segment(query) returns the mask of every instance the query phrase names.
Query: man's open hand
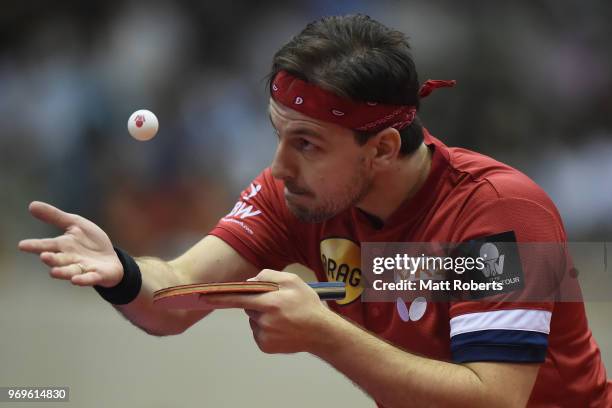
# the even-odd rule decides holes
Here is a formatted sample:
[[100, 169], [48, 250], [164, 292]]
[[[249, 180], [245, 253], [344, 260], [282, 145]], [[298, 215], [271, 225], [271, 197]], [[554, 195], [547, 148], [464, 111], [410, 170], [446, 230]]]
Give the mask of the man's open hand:
[[117, 285], [123, 277], [123, 268], [106, 233], [94, 223], [78, 215], [66, 213], [55, 207], [45, 203], [35, 201], [30, 204], [29, 210], [34, 217], [46, 223], [64, 230], [63, 234], [54, 238], [32, 239], [26, 239], [19, 242], [18, 246], [21, 251], [39, 254], [41, 261], [51, 268], [50, 275], [57, 279], [70, 280], [73, 284], [81, 286], [89, 286], [98, 285], [106, 287], [111, 287]]

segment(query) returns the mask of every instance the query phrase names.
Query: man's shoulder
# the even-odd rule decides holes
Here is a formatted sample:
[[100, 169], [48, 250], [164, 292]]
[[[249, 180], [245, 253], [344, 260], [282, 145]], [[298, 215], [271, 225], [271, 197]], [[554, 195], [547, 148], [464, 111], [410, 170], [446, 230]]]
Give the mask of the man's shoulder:
[[463, 182], [469, 185], [474, 189], [473, 193], [474, 197], [480, 200], [511, 199], [532, 201], [548, 209], [555, 208], [554, 204], [542, 187], [521, 171], [511, 166], [486, 155], [463, 148], [449, 148], [449, 163], [452, 170]]
[[[554, 203], [542, 188], [524, 173], [506, 164], [485, 155], [462, 148], [449, 148], [449, 164], [455, 184], [454, 189], [462, 191], [460, 210], [457, 214], [456, 230], [461, 230], [461, 236], [482, 235], [491, 232], [498, 232], [513, 230], [520, 234], [520, 241], [546, 240], [555, 241], [563, 238], [561, 217]], [[463, 232], [461, 225], [465, 227]]]

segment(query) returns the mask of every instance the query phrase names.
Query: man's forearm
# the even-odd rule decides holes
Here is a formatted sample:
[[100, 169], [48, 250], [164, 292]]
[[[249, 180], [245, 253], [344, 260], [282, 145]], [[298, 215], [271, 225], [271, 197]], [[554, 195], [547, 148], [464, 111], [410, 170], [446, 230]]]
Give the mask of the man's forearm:
[[477, 407], [498, 405], [501, 400], [492, 401], [493, 390], [487, 390], [477, 374], [469, 368], [464, 366], [425, 358], [405, 352], [363, 330], [334, 313], [329, 313], [328, 319], [322, 323], [322, 329], [318, 334], [321, 341], [313, 346], [312, 353], [320, 357], [344, 374], [387, 408], [414, 406], [422, 407], [429, 406]]
[[138, 296], [131, 302], [125, 305], [115, 305], [116, 309], [135, 325], [150, 334], [157, 335], [168, 335], [181, 333], [197, 320], [203, 316], [205, 312], [190, 312], [178, 310], [166, 310], [153, 305], [153, 293], [157, 290], [168, 287], [189, 283], [171, 263], [152, 257], [136, 258], [142, 277], [142, 285]]

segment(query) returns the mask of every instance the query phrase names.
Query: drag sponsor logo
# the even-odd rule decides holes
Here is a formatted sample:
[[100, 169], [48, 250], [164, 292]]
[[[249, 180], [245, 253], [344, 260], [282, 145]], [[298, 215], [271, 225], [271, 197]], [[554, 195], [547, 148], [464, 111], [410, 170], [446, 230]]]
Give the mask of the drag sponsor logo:
[[361, 270], [361, 254], [360, 247], [354, 242], [350, 240], [342, 238], [328, 238], [320, 242], [320, 249], [322, 265], [328, 281], [333, 282], [344, 282], [346, 286], [346, 294], [345, 298], [336, 302], [341, 305], [350, 303], [361, 296], [364, 289]]

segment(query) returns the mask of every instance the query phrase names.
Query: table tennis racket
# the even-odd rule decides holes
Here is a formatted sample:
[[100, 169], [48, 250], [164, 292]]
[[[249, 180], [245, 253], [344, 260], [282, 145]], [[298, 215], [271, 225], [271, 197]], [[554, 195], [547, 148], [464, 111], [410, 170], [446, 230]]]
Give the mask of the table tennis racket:
[[[200, 302], [200, 297], [211, 294], [257, 294], [279, 290], [279, 284], [272, 282], [254, 281], [238, 282], [208, 283], [182, 285], [165, 288], [154, 292], [153, 301], [155, 305], [168, 309], [187, 309], [191, 310], [204, 309], [209, 309], [210, 307]], [[307, 284], [318, 294], [321, 300], [335, 300], [344, 299], [346, 292], [345, 284], [341, 282], [308, 282]]]

